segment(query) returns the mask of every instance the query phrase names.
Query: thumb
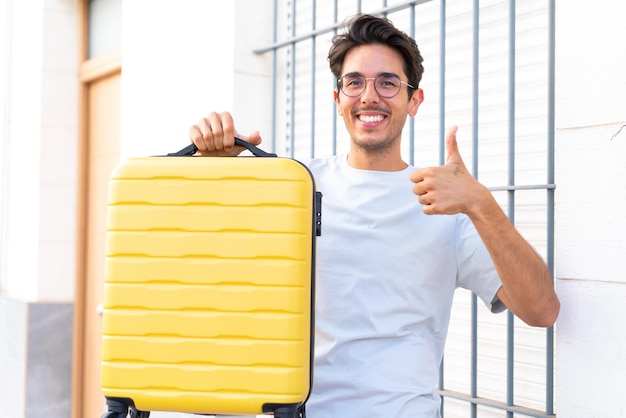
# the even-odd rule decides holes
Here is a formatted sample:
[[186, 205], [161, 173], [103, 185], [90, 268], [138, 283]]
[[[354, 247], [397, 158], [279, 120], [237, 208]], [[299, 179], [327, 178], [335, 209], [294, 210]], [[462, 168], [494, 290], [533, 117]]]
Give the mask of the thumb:
[[261, 143], [261, 139], [260, 132], [258, 130], [251, 132], [251, 134], [247, 136], [239, 134], [236, 130], [234, 135], [241, 139], [253, 145], [257, 146]]
[[461, 157], [456, 138], [456, 135], [458, 128], [455, 124], [448, 131], [446, 138], [446, 154], [447, 152], [446, 164], [463, 164], [463, 161]]
[[255, 131], [253, 131], [247, 138], [248, 142], [249, 142], [254, 145], [258, 145], [261, 144], [262, 140], [260, 134], [261, 133], [257, 130]]

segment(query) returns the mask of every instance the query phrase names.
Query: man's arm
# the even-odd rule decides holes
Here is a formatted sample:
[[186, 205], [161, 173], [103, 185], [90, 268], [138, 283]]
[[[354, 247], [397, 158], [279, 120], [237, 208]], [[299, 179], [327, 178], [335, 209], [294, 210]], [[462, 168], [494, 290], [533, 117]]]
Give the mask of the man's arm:
[[517, 316], [529, 325], [545, 327], [553, 325], [557, 318], [560, 307], [560, 303], [555, 293], [551, 275], [546, 265], [538, 254], [519, 233], [510, 222], [495, 200], [491, 196], [491, 201], [486, 201], [477, 213], [469, 215], [491, 256], [502, 282], [502, 286], [497, 293], [498, 298]]
[[456, 140], [456, 126], [449, 131], [446, 142], [448, 156], [445, 165], [418, 170], [412, 174], [411, 179], [415, 184], [413, 190], [417, 194], [426, 214], [449, 214], [466, 213], [471, 220], [490, 254], [502, 282], [502, 286], [497, 293], [498, 298], [517, 316], [529, 325], [545, 327], [553, 325], [559, 313], [560, 303], [555, 292], [551, 275], [545, 263], [537, 253], [515, 228], [497, 203], [488, 189], [473, 178], [466, 168], [459, 152]]

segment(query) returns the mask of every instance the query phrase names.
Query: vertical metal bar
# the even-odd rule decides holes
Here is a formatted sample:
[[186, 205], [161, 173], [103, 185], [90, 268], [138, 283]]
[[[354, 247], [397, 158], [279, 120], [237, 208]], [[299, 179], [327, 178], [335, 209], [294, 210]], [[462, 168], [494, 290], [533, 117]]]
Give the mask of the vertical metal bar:
[[479, 126], [479, 58], [479, 38], [480, 16], [480, 0], [474, 0], [473, 9], [473, 63], [472, 106], [472, 149], [473, 157], [472, 172], [474, 177], [478, 180], [478, 154], [479, 142], [478, 138]]
[[[547, 117], [548, 127], [547, 131], [548, 137], [548, 145], [547, 180], [548, 184], [555, 184], [555, 42], [555, 0], [549, 0], [549, 25], [548, 34], [549, 38], [548, 43], [548, 102]], [[547, 208], [551, 213], [548, 219], [549, 236], [548, 245], [548, 262], [551, 269], [553, 268], [554, 246], [554, 217], [553, 204]], [[548, 188], [549, 196], [553, 197], [554, 189]]]
[[[277, 49], [273, 47], [272, 52], [272, 91], [271, 114], [271, 148], [273, 152], [276, 152], [276, 130], [277, 108]], [[272, 38], [274, 45], [277, 41], [278, 13], [278, 0], [274, 0], [273, 5], [273, 33]]]
[[[514, 404], [514, 315], [509, 310], [507, 313], [507, 391], [506, 395], [507, 403], [510, 406]], [[513, 418], [513, 412], [507, 412], [507, 418]]]
[[[296, 43], [295, 41], [291, 43], [292, 56], [291, 61], [290, 98], [290, 157], [294, 159], [295, 151], [295, 89], [296, 83], [295, 84], [296, 71]], [[295, 37], [296, 29], [295, 30], [296, 22], [296, 0], [292, 0], [291, 21], [291, 34], [292, 38]]]
[[440, 165], [443, 165], [445, 161], [445, 96], [446, 90], [445, 86], [446, 46], [446, 0], [441, 0], [440, 5], [440, 92], [439, 115], [439, 145]]
[[[509, 55], [508, 82], [509, 82], [508, 97], [508, 185], [512, 186], [515, 185], [515, 116], [516, 112], [515, 105], [515, 86], [516, 80], [515, 67], [516, 63], [515, 58], [516, 39], [515, 8], [515, 0], [509, 0]], [[515, 199], [514, 190], [508, 191], [508, 209], [511, 222], [514, 222], [514, 209]]]
[[[471, 380], [470, 393], [473, 398], [478, 398], [478, 318], [478, 299], [475, 293], [471, 293]], [[471, 418], [477, 418], [477, 403], [470, 403], [470, 414]]]
[[[439, 110], [439, 153], [440, 165], [443, 165], [445, 160], [445, 77], [445, 69], [446, 61], [445, 57], [446, 49], [446, 0], [441, 0], [440, 5], [440, 87], [439, 91], [440, 95]], [[439, 388], [443, 390], [444, 388], [444, 362], [443, 358], [440, 367]], [[444, 417], [444, 401], [442, 397], [441, 406], [441, 416]]]
[[[310, 155], [311, 159], [315, 157], [315, 124], [316, 90], [316, 37], [314, 34], [311, 39], [311, 111], [310, 118], [311, 116]], [[316, 31], [316, 0], [312, 0], [312, 31]]]
[[[438, 387], [440, 390], [444, 390], [444, 368], [445, 356], [443, 356], [441, 361], [440, 363], [439, 378], [439, 382]], [[444, 398], [442, 395], [440, 402], [440, 413], [441, 417], [444, 417], [444, 407], [445, 405]]]
[[[409, 121], [409, 164], [414, 166], [415, 162], [415, 120], [412, 116]], [[415, 39], [415, 5], [411, 5], [410, 10], [410, 34], [411, 38]], [[386, 0], [383, 3], [384, 7], [388, 6]]]
[[[508, 103], [508, 140], [509, 144], [508, 157], [508, 185], [515, 185], [515, 116], [516, 112], [515, 105], [515, 89], [516, 75], [515, 70], [516, 26], [515, 22], [516, 10], [515, 0], [510, 0], [509, 5], [509, 80]], [[507, 317], [507, 405], [514, 405], [514, 315], [509, 311]], [[515, 223], [515, 191], [511, 189], [508, 193], [508, 215], [511, 222]], [[507, 412], [507, 418], [513, 418], [513, 412]]]
[[[478, 179], [478, 125], [479, 103], [478, 99], [479, 89], [479, 28], [480, 22], [479, 17], [480, 7], [479, 0], [474, 0], [473, 9], [473, 64], [472, 107], [472, 153], [473, 157], [472, 168], [472, 172], [475, 178]], [[478, 302], [476, 294], [472, 293], [471, 309], [471, 396], [474, 398], [478, 397]], [[477, 418], [477, 404], [473, 402], [470, 406], [470, 414], [471, 418]]]
[[[508, 76], [509, 80], [508, 99], [508, 143], [509, 147], [508, 152], [508, 185], [512, 186], [515, 185], [515, 116], [516, 112], [515, 105], [515, 86], [516, 80], [515, 67], [516, 63], [515, 58], [516, 39], [515, 8], [515, 0], [509, 0], [509, 61]], [[513, 222], [514, 212], [514, 190], [509, 190], [509, 214], [511, 218], [511, 222]]]
[[[550, 0], [548, 6], [549, 21], [548, 38], [548, 107], [547, 112], [548, 124], [548, 167], [547, 180], [548, 184], [555, 184], [555, 43], [555, 0]], [[554, 327], [549, 327], [546, 331], [546, 414], [554, 414]], [[550, 270], [554, 275], [554, 244], [555, 234], [554, 227], [555, 215], [554, 211], [555, 197], [553, 188], [547, 188], [547, 263]]]

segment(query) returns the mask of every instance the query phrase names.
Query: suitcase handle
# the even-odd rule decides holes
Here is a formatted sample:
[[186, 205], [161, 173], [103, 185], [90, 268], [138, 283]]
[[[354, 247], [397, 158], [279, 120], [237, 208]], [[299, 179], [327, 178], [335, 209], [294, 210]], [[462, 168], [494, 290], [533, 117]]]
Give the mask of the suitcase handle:
[[[277, 157], [277, 154], [273, 153], [269, 153], [259, 148], [252, 144], [237, 137], [235, 137], [235, 145], [238, 146], [244, 147], [254, 155], [260, 157]], [[190, 156], [196, 153], [199, 149], [193, 143], [174, 153], [170, 153], [166, 156]]]

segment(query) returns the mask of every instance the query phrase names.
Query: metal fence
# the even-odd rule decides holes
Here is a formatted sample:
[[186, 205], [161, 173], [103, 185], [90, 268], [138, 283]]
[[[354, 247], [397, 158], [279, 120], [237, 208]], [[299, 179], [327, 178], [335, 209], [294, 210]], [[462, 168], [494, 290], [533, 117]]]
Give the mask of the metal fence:
[[[455, 55], [448, 51], [448, 11], [451, 0], [428, 0], [389, 2], [358, 1], [349, 4], [336, 0], [324, 3], [325, 10], [330, 10], [330, 17], [319, 19], [320, 7], [315, 0], [282, 2], [274, 0], [273, 44], [254, 50], [258, 54], [272, 54], [272, 147], [275, 151], [280, 145], [276, 138], [285, 138], [284, 149], [291, 157], [300, 155], [312, 157], [323, 148], [334, 154], [338, 152], [339, 145], [336, 110], [333, 106], [327, 113], [330, 126], [326, 127], [320, 120], [319, 113], [328, 111], [317, 102], [320, 88], [330, 91], [334, 88], [334, 80], [320, 76], [316, 59], [325, 48], [320, 46], [318, 40], [331, 38], [339, 30], [343, 21], [338, 18], [364, 11], [384, 15], [395, 21], [395, 16], [402, 16], [408, 27], [407, 33], [415, 38], [417, 29], [421, 31], [417, 18], [425, 6], [438, 9], [438, 104], [436, 128], [439, 162], [444, 162], [446, 118], [449, 104], [447, 100], [449, 81], [447, 77]], [[555, 0], [547, 0], [539, 18], [545, 19], [545, 65], [540, 84], [544, 90], [542, 141], [545, 146], [540, 176], [545, 182], [526, 183], [517, 179], [518, 143], [518, 99], [516, 85], [519, 74], [517, 59], [517, 5], [515, 0], [491, 0], [508, 10], [508, 34], [505, 42], [508, 55], [506, 101], [506, 183], [491, 185], [492, 192], [503, 195], [502, 204], [512, 222], [516, 220], [517, 197], [525, 193], [542, 192], [540, 231], [544, 245], [543, 254], [550, 269], [554, 271], [554, 122]], [[544, 408], [528, 407], [516, 401], [515, 355], [516, 335], [515, 318], [507, 312], [506, 341], [505, 400], [479, 396], [479, 334], [478, 305], [476, 296], [472, 295], [469, 347], [471, 360], [467, 367], [470, 384], [467, 393], [446, 388], [446, 370], [442, 363], [439, 391], [443, 398], [443, 410], [445, 415], [447, 401], [464, 402], [469, 406], [470, 416], [475, 417], [484, 410], [505, 412], [507, 416], [554, 417], [553, 376], [553, 349], [554, 331], [551, 327], [545, 331], [544, 359], [545, 377], [543, 384], [545, 388]], [[472, 63], [471, 68], [471, 109], [467, 110], [471, 117], [472, 171], [475, 177], [480, 176], [479, 164], [486, 158], [479, 152], [481, 123], [481, 11], [484, 6], [479, 0], [473, 0], [471, 18]], [[416, 152], [416, 131], [415, 120], [411, 119], [405, 132], [408, 158], [413, 165]], [[281, 26], [285, 31], [287, 36], [279, 36]], [[297, 139], [303, 135], [308, 136], [306, 141]], [[301, 28], [303, 20], [308, 27]]]

